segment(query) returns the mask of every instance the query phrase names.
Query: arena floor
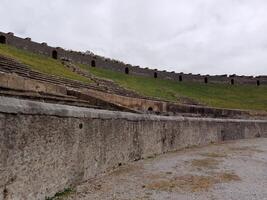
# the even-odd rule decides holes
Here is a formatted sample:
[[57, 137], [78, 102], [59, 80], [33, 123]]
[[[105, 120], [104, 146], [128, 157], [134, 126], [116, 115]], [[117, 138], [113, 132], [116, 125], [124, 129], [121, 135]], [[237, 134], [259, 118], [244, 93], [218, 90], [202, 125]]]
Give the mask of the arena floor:
[[66, 199], [99, 200], [194, 200], [192, 199], [201, 200], [263, 200], [267, 199], [267, 139], [260, 138], [251, 140], [233, 141], [221, 144], [213, 144], [203, 147], [188, 149], [151, 158], [140, 161], [127, 165], [122, 166], [117, 170], [106, 175], [96, 180], [89, 181], [75, 188], [75, 192]]

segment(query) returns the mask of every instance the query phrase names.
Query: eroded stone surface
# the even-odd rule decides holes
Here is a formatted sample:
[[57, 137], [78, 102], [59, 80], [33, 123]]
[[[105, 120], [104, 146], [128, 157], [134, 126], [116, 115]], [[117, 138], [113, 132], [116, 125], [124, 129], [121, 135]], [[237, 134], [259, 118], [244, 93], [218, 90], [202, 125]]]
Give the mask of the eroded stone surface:
[[[43, 199], [47, 196], [52, 196], [58, 192], [78, 183], [89, 180], [104, 173], [112, 170], [120, 165], [167, 152], [174, 151], [187, 147], [217, 143], [223, 140], [234, 140], [261, 137], [267, 137], [267, 121], [261, 120], [239, 120], [202, 118], [168, 117], [149, 115], [139, 115], [131, 113], [116, 112], [37, 102], [32, 101], [0, 97], [0, 200], [30, 200]], [[159, 182], [152, 183], [151, 188], [159, 187], [163, 184], [166, 191], [169, 187], [179, 189], [180, 180], [189, 179], [197, 185], [203, 182], [208, 185], [214, 185], [221, 179], [239, 178], [229, 172], [225, 174], [217, 172], [212, 179], [200, 175], [196, 178], [190, 174], [182, 174], [172, 178], [171, 186], [167, 184], [165, 179]], [[210, 153], [207, 158], [198, 157], [196, 163], [188, 163], [188, 167], [193, 166], [200, 169], [208, 165], [213, 170], [218, 168], [219, 164], [216, 157], [223, 159], [225, 154], [220, 155]], [[240, 152], [246, 156], [252, 154], [243, 150], [244, 147], [232, 147], [234, 151]], [[172, 171], [165, 172], [170, 175]], [[148, 174], [149, 177], [155, 174]], [[187, 184], [182, 183], [188, 188]], [[250, 147], [251, 150], [256, 150]]]
[[262, 200], [267, 199], [267, 192], [266, 188], [267, 182], [267, 139], [255, 139], [253, 140], [244, 140], [215, 145], [209, 145], [205, 147], [184, 150], [174, 153], [167, 154], [120, 167], [119, 169], [98, 179], [89, 181], [77, 187], [75, 194], [65, 199], [72, 200], [76, 199], [87, 200], [93, 199], [100, 200], [164, 200], [189, 200], [193, 199], [202, 200], [223, 200], [227, 199], [236, 200]]

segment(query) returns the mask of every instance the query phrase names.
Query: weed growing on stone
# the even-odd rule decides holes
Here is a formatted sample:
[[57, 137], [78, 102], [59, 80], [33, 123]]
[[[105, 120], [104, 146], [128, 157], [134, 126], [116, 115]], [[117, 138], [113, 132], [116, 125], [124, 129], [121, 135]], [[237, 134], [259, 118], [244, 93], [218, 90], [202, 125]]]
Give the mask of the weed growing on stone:
[[73, 193], [75, 191], [71, 188], [68, 188], [64, 189], [64, 191], [56, 193], [53, 197], [46, 197], [45, 200], [60, 200], [69, 195]]

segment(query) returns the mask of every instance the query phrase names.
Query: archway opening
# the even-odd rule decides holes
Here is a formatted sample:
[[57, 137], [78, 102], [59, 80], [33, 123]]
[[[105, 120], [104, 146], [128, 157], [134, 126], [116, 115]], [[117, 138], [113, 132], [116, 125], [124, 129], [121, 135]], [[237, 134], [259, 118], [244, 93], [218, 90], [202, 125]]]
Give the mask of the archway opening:
[[58, 54], [56, 50], [53, 50], [52, 53], [52, 57], [53, 59], [57, 59], [58, 58]]
[[152, 112], [153, 110], [152, 106], [151, 108], [150, 106], [148, 109], [149, 112]]
[[125, 74], [129, 74], [129, 68], [127, 66], [125, 69]]
[[209, 83], [208, 82], [208, 78], [206, 76], [204, 80], [205, 84]]
[[157, 72], [154, 72], [154, 78], [157, 78], [158, 76]]
[[231, 79], [231, 85], [234, 85], [234, 79]]
[[0, 43], [2, 44], [6, 44], [6, 37], [2, 35], [0, 37]]
[[94, 60], [91, 61], [91, 66], [94, 67], [96, 67], [96, 61]]
[[257, 86], [260, 86], [260, 80], [257, 80]]
[[182, 75], [179, 75], [179, 81], [182, 82], [183, 80], [183, 79]]

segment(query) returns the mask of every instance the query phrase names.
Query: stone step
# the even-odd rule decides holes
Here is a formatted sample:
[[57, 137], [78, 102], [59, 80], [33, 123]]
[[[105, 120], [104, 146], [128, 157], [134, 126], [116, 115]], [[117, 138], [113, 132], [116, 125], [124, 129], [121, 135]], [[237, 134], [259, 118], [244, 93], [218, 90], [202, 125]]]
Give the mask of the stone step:
[[87, 84], [77, 81], [51, 75], [49, 75], [32, 70], [23, 64], [18, 62], [14, 60], [0, 55], [0, 71], [2, 71], [8, 73], [15, 73], [23, 77], [30, 78], [36, 80], [55, 84], [60, 85], [76, 88], [84, 88], [98, 90], [104, 92], [110, 93], [114, 93], [120, 95], [132, 97], [140, 97], [140, 96], [136, 94], [136, 93], [125, 89], [119, 86], [115, 83], [114, 82], [102, 79], [99, 79], [87, 73], [78, 71], [77, 73], [95, 82], [95, 84]]

